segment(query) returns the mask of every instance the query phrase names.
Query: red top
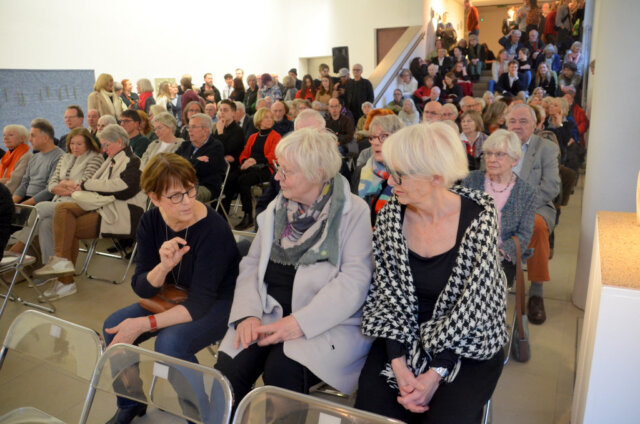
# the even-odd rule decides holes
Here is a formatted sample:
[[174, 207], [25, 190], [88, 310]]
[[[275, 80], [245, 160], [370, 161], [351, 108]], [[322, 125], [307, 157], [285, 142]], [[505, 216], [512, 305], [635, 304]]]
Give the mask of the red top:
[[479, 13], [476, 7], [472, 6], [471, 5], [467, 18], [467, 28], [468, 32], [471, 32], [475, 30], [479, 30]]
[[298, 90], [298, 91], [295, 97], [297, 99], [305, 99], [310, 101], [313, 102], [315, 97], [315, 93], [308, 88], [303, 88], [305, 89]]
[[[268, 161], [269, 169], [273, 174], [272, 165], [276, 158], [275, 155], [275, 149], [278, 143], [282, 139], [279, 133], [272, 129], [268, 135], [265, 143], [264, 152], [265, 156]], [[258, 136], [259, 132], [258, 132], [251, 135], [247, 141], [245, 147], [239, 157], [240, 165], [246, 160], [251, 157], [251, 151], [254, 144]]]

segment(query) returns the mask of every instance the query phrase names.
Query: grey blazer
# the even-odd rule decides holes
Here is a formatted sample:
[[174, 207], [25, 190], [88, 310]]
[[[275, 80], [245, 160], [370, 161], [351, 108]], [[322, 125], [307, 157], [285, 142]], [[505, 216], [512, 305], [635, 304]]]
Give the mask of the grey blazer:
[[[363, 200], [349, 192], [349, 187], [345, 179], [344, 188], [346, 198], [339, 230], [339, 262], [337, 267], [326, 261], [298, 267], [294, 280], [292, 296], [292, 313], [304, 333], [302, 337], [284, 342], [284, 352], [286, 356], [305, 366], [326, 383], [345, 393], [353, 393], [373, 339], [363, 335], [361, 331], [362, 307], [368, 293], [373, 271], [371, 250], [372, 242], [372, 233], [369, 208]], [[246, 257], [242, 258], [229, 320], [229, 328], [219, 348], [233, 358], [242, 350], [234, 348], [235, 322], [249, 316], [257, 317], [265, 324], [273, 323], [282, 318], [282, 307], [268, 294], [264, 278], [273, 241], [275, 201], [272, 201], [264, 212], [258, 215], [259, 230]]]
[[556, 211], [552, 200], [560, 193], [561, 184], [559, 172], [558, 155], [559, 155], [558, 146], [552, 142], [532, 134], [527, 151], [524, 157], [519, 177], [535, 188], [537, 197], [536, 206], [536, 213], [542, 216], [546, 221], [549, 231], [552, 232], [555, 225], [556, 215]]
[[[514, 234], [517, 237], [521, 247], [523, 261], [529, 258], [533, 254], [533, 249], [526, 248], [529, 244], [533, 231], [533, 226], [535, 214], [536, 196], [536, 190], [520, 178], [516, 176], [516, 182], [506, 203], [501, 211], [501, 220], [500, 224], [502, 245], [500, 246], [510, 258], [512, 263], [515, 263], [515, 244], [511, 238]], [[463, 181], [461, 185], [480, 191], [484, 191], [485, 172], [476, 170], [471, 172]]]

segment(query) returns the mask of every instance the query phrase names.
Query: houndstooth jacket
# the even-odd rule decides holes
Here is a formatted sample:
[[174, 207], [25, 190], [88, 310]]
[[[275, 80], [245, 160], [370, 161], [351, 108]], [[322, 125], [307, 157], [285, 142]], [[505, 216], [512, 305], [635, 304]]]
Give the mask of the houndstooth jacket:
[[[432, 356], [449, 348], [460, 357], [478, 360], [486, 360], [496, 354], [508, 340], [506, 325], [506, 285], [498, 254], [498, 231], [497, 214], [491, 197], [485, 193], [458, 186], [449, 189], [454, 193], [471, 199], [483, 208], [479, 216], [470, 223], [463, 236], [454, 267], [445, 287], [438, 297], [431, 320], [418, 324], [418, 303], [409, 263], [408, 248], [402, 229], [401, 206], [395, 196], [378, 214], [373, 239], [373, 248], [375, 267], [373, 283], [364, 306], [362, 330], [365, 335], [394, 340], [403, 344], [407, 350], [407, 364], [416, 376], [425, 372]], [[383, 373], [392, 387], [397, 385], [389, 363]], [[460, 367], [460, 359], [444, 382], [454, 381]]]

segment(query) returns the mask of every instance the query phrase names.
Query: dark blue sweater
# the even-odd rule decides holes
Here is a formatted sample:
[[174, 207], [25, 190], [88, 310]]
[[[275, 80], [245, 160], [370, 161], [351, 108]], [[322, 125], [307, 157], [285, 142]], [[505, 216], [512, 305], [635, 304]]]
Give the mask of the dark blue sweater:
[[[187, 288], [188, 300], [182, 304], [189, 312], [194, 321], [206, 314], [217, 299], [232, 299], [239, 270], [240, 255], [233, 235], [228, 225], [214, 210], [207, 206], [207, 216], [189, 227], [186, 239], [191, 249], [183, 257], [181, 262], [167, 276], [166, 282]], [[144, 214], [140, 221], [137, 231], [138, 253], [135, 272], [132, 278], [132, 286], [135, 293], [142, 298], [154, 297], [160, 291], [148, 282], [147, 275], [160, 262], [159, 249], [164, 242], [177, 236], [185, 239], [186, 229], [176, 233], [166, 225], [158, 208], [153, 208]]]

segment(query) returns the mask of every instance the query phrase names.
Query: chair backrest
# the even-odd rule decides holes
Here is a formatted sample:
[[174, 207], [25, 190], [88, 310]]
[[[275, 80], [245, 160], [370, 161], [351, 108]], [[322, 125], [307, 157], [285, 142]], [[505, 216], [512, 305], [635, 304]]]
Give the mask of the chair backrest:
[[96, 366], [82, 414], [80, 423], [106, 421], [93, 415], [100, 413], [99, 408], [95, 408], [98, 412], [92, 413], [92, 405], [97, 391], [128, 398], [157, 408], [168, 414], [196, 423], [224, 424], [229, 422], [233, 398], [230, 385], [226, 378], [215, 369], [175, 358], [136, 346], [124, 344], [115, 344], [107, 349]]
[[271, 386], [265, 386], [254, 389], [239, 403], [233, 422], [235, 424], [245, 424], [259, 422], [301, 422], [308, 424], [350, 424], [381, 423], [390, 424], [403, 422], [397, 420], [359, 410], [326, 400], [295, 392]]
[[220, 189], [220, 193], [217, 199], [213, 199], [211, 203], [213, 207], [213, 205], [215, 201], [215, 205], [214, 210], [218, 211], [219, 208], [224, 197], [224, 192], [231, 166], [229, 162], [225, 159], [225, 163], [226, 167], [224, 178], [221, 185]]
[[243, 257], [247, 255], [251, 245], [257, 234], [253, 232], [244, 231], [232, 230], [235, 239], [240, 252]]
[[[20, 380], [20, 384], [11, 389], [11, 393], [3, 393], [3, 405], [14, 408], [28, 406], [34, 406], [56, 416], [63, 411], [77, 404], [85, 395], [96, 364], [102, 353], [103, 345], [98, 334], [90, 329], [61, 319], [51, 315], [31, 310], [27, 310], [14, 319], [5, 337], [0, 354], [0, 375], [7, 376]], [[63, 397], [51, 395], [56, 389], [70, 395]]]

